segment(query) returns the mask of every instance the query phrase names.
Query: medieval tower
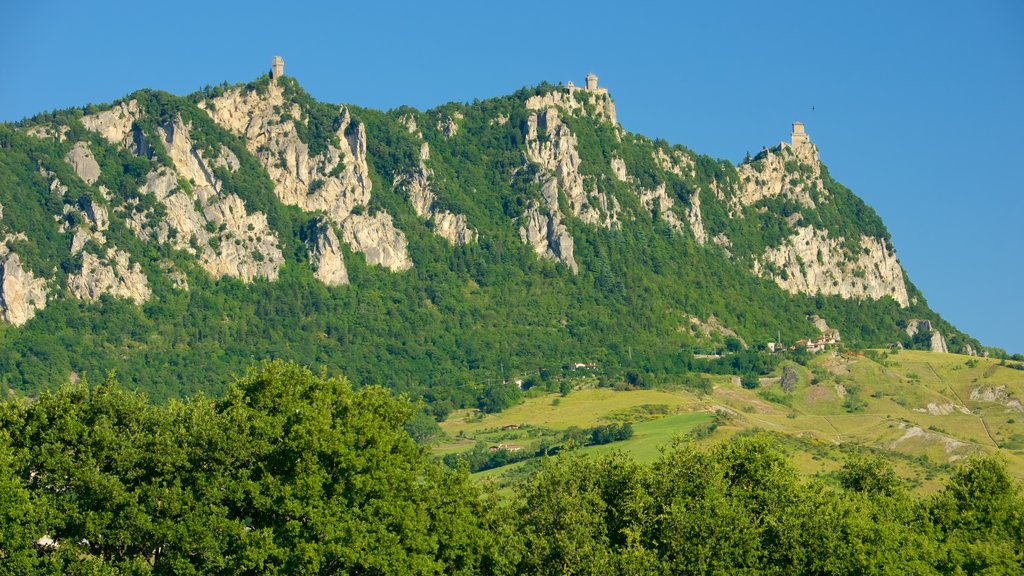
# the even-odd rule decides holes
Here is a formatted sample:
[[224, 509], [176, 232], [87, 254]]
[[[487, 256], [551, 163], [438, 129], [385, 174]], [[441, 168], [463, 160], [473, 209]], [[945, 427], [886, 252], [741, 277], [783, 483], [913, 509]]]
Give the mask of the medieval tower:
[[280, 77], [284, 76], [284, 60], [279, 56], [275, 56], [272, 61], [272, 67], [270, 76], [273, 81]]
[[597, 81], [598, 83], [598, 78], [595, 74], [591, 73], [586, 76], [586, 90], [591, 91], [596, 91], [598, 86]]
[[804, 123], [800, 122], [795, 122], [792, 124], [791, 145], [794, 150], [798, 150], [810, 144], [809, 137], [805, 131]]

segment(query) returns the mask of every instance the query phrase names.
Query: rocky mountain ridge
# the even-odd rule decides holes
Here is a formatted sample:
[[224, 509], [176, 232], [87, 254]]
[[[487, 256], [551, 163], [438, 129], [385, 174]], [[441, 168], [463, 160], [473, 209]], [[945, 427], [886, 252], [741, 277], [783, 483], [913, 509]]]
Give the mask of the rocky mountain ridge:
[[[35, 207], [0, 216], [0, 317], [10, 325], [25, 326], [50, 303], [69, 299], [97, 303], [108, 297], [140, 305], [220, 280], [274, 284], [286, 273], [305, 275], [332, 289], [360, 292], [359, 282], [372, 268], [415, 278], [439, 264], [438, 257], [507, 260], [512, 238], [536, 258], [556, 264], [547, 274], [589, 284], [609, 295], [622, 292], [662, 255], [619, 262], [614, 252], [623, 238], [638, 236], [634, 250], [645, 251], [643, 238], [655, 233], [681, 250], [673, 268], [696, 256], [748, 284], [763, 278], [789, 295], [896, 304], [901, 309], [886, 332], [893, 341], [914, 321], [925, 318], [948, 333], [956, 332], [928, 310], [907, 280], [881, 220], [855, 196], [832, 179], [800, 125], [800, 136], [735, 165], [631, 133], [618, 124], [612, 96], [594, 80], [585, 87], [545, 85], [474, 105], [450, 104], [426, 113], [405, 108], [386, 113], [314, 101], [289, 77], [263, 78], [246, 85], [214, 87], [184, 98], [143, 90], [109, 106], [39, 117], [5, 130], [3, 146], [27, 151], [16, 167], [30, 171], [3, 200], [8, 207], [38, 197]], [[723, 328], [752, 342], [762, 341], [720, 311], [682, 303], [684, 313], [676, 322], [689, 333], [689, 317], [724, 317]], [[948, 334], [949, 350], [976, 351], [981, 346], [964, 335]], [[28, 248], [33, 236], [46, 238], [45, 250]], [[809, 327], [799, 314], [789, 325]], [[771, 326], [757, 327], [757, 333], [773, 334]]]

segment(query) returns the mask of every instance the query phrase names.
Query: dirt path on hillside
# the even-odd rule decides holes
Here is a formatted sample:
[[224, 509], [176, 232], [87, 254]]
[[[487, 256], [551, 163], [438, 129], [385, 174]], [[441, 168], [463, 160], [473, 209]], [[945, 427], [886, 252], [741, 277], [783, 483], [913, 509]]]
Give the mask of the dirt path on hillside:
[[[953, 387], [941, 377], [930, 363], [926, 364], [938, 381], [945, 385], [947, 389], [961, 406], [967, 407], [966, 406]], [[999, 445], [992, 435], [983, 416], [979, 413], [977, 416], [987, 436], [994, 447], [999, 448]]]

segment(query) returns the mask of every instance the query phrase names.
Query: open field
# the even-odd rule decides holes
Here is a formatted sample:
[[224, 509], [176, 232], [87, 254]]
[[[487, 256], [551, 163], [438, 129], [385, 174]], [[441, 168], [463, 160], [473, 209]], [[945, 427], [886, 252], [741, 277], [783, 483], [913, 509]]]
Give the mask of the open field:
[[[635, 435], [625, 441], [582, 448], [585, 454], [601, 455], [619, 450], [643, 462], [652, 460], [676, 438], [684, 438], [694, 428], [711, 422], [720, 411], [719, 426], [704, 442], [718, 442], [737, 434], [757, 430], [773, 433], [800, 471], [809, 475], [826, 474], [839, 467], [851, 451], [869, 450], [890, 460], [899, 474], [920, 490], [929, 491], [940, 484], [958, 460], [979, 454], [1000, 453], [1014, 475], [1024, 480], [1024, 372], [1000, 365], [998, 360], [918, 351], [864, 355], [827, 353], [816, 356], [806, 367], [793, 365], [799, 380], [790, 392], [782, 391], [777, 374], [762, 380], [762, 385], [753, 391], [740, 387], [729, 376], [712, 376], [713, 393], [705, 395], [683, 390], [643, 390], [621, 391], [599, 388], [579, 389], [564, 397], [554, 394], [531, 398], [499, 414], [485, 415], [473, 410], [456, 411], [441, 425], [448, 439], [434, 448], [435, 455], [466, 451], [481, 442], [487, 445], [510, 444], [530, 450], [544, 442], [556, 444], [571, 427], [584, 429], [617, 421], [632, 421]], [[507, 485], [539, 464], [537, 459], [479, 473], [477, 477]]]

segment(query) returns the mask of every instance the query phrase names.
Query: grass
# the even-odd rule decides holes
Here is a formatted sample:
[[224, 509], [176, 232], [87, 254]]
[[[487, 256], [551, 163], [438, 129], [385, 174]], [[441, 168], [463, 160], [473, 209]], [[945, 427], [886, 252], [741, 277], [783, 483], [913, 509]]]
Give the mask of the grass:
[[[887, 458], [900, 476], [919, 490], [931, 491], [940, 485], [955, 463], [974, 454], [1000, 454], [1012, 474], [1024, 480], [1024, 415], [1012, 402], [1024, 399], [1024, 372], [999, 365], [998, 360], [918, 351], [899, 351], [878, 362], [864, 356], [826, 353], [816, 356], [808, 367], [795, 366], [800, 380], [791, 394], [782, 391], [777, 380], [763, 380], [760, 389], [746, 391], [727, 376], [709, 377], [714, 386], [713, 394], [700, 396], [683, 390], [650, 390], [618, 391], [592, 388], [574, 391], [565, 397], [554, 394], [532, 398], [499, 414], [483, 415], [475, 411], [458, 411], [440, 425], [451, 440], [434, 448], [435, 455], [468, 450], [477, 442], [528, 444], [542, 438], [558, 438], [569, 427], [589, 428], [626, 415], [644, 413], [646, 404], [656, 406], [661, 414], [649, 414], [633, 422], [634, 436], [627, 441], [582, 448], [583, 453], [598, 456], [619, 450], [642, 462], [652, 461], [676, 438], [712, 419], [716, 409], [728, 412], [732, 418], [701, 443], [720, 442], [734, 435], [756, 429], [773, 433], [798, 470], [807, 475], [827, 475], [839, 467], [851, 451], [868, 450]], [[537, 468], [538, 460], [479, 473], [475, 477], [506, 488]], [[979, 390], [997, 399], [983, 400]]]

